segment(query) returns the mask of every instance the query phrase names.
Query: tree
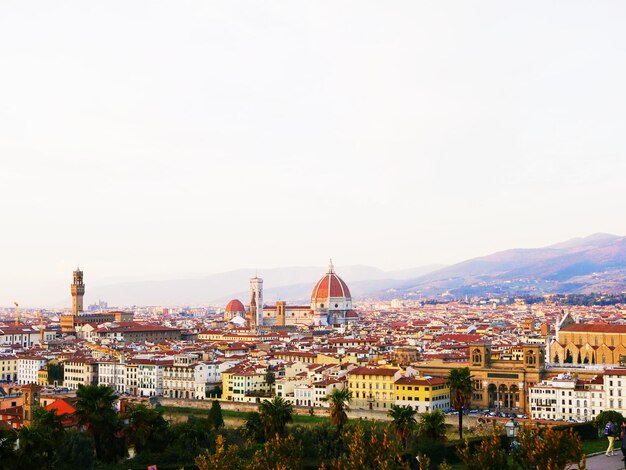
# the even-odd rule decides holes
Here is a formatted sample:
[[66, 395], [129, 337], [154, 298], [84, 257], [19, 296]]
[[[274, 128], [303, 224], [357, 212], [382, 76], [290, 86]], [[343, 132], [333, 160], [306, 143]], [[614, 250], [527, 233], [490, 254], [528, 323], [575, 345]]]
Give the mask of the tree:
[[573, 363], [573, 357], [570, 350], [568, 350], [565, 358], [564, 363], [568, 363], [569, 364]]
[[89, 470], [94, 467], [94, 446], [92, 440], [84, 433], [74, 430], [68, 432], [62, 446], [58, 449], [54, 465], [55, 470], [72, 470], [81, 469]]
[[211, 427], [216, 430], [224, 426], [224, 421], [221, 408], [219, 401], [214, 400], [208, 415], [208, 420]]
[[459, 422], [459, 438], [462, 442], [462, 431], [463, 411], [470, 400], [473, 392], [472, 375], [471, 377], [469, 367], [451, 369], [447, 378], [453, 405], [458, 412]]
[[64, 385], [63, 384], [64, 378], [64, 365], [61, 363], [50, 362], [47, 364], [48, 378], [48, 384], [53, 385], [56, 383], [60, 386]]
[[257, 412], [250, 412], [246, 416], [242, 434], [248, 442], [262, 442], [265, 436], [265, 432], [263, 422], [261, 415]]
[[616, 429], [619, 429], [624, 421], [624, 418], [621, 413], [613, 410], [602, 411], [602, 412], [598, 414], [594, 420], [594, 425], [598, 430], [599, 433], [602, 433], [607, 423], [611, 420], [614, 424]]
[[275, 383], [276, 379], [275, 373], [270, 369], [268, 368], [267, 373], [266, 371], [265, 379], [266, 383], [272, 394], [273, 396], [273, 387]]
[[411, 467], [406, 462], [402, 462], [398, 447], [394, 440], [388, 439], [386, 430], [381, 439], [377, 436], [376, 432], [372, 432], [369, 439], [365, 437], [365, 433], [362, 426], [358, 426], [352, 431], [345, 434], [344, 439], [347, 443], [347, 453], [338, 459], [333, 461], [330, 467], [333, 470], [353, 470], [376, 469], [384, 470], [399, 469], [407, 469]]
[[13, 429], [6, 429], [0, 428], [0, 462], [8, 468], [15, 468], [17, 461], [16, 449], [15, 448], [17, 437], [17, 432]]
[[349, 410], [349, 404], [352, 399], [352, 392], [345, 388], [333, 388], [331, 393], [322, 398], [322, 401], [330, 403], [330, 421], [338, 428], [339, 432], [348, 421], [347, 411]]
[[416, 412], [412, 407], [407, 405], [403, 406], [392, 404], [388, 414], [392, 419], [392, 426], [397, 437], [403, 448], [406, 448], [408, 438], [416, 427], [417, 423], [415, 416]]
[[271, 400], [264, 400], [259, 407], [260, 416], [264, 426], [266, 439], [270, 439], [275, 433], [282, 437], [285, 433], [287, 423], [292, 422], [293, 407], [292, 403], [285, 400], [281, 397], [275, 397]]
[[54, 448], [49, 436], [47, 436], [39, 430], [33, 427], [22, 426], [19, 431], [18, 435], [16, 455], [17, 459], [16, 466], [17, 469], [46, 469], [51, 468], [52, 459], [51, 454]]
[[105, 461], [114, 461], [124, 453], [123, 442], [120, 435], [121, 427], [116, 411], [112, 407], [117, 398], [110, 387], [102, 385], [86, 385], [79, 384], [76, 394], [78, 399], [76, 403], [76, 414], [79, 424], [86, 427], [87, 434], [93, 437], [97, 459]]
[[533, 470], [537, 468], [544, 470], [561, 470], [569, 468], [574, 464], [581, 470], [586, 469], [586, 460], [579, 435], [571, 427], [567, 430], [560, 430], [550, 427], [540, 429], [536, 427], [523, 426], [518, 435], [519, 446], [515, 451], [515, 460], [520, 470]]
[[52, 469], [57, 451], [62, 444], [65, 438], [65, 432], [62, 421], [65, 417], [56, 415], [55, 411], [49, 411], [43, 408], [37, 408], [33, 414], [33, 420], [31, 426], [23, 426], [18, 433], [18, 446], [16, 454], [17, 460], [16, 466], [19, 468], [42, 468]]
[[164, 442], [163, 440], [167, 426], [167, 423], [163, 417], [162, 411], [148, 406], [142, 403], [135, 405], [129, 405], [124, 412], [122, 417], [127, 423], [123, 430], [124, 435], [128, 446], [133, 446], [138, 454], [147, 449], [154, 450], [159, 450]]
[[428, 439], [434, 441], [444, 441], [446, 437], [446, 431], [445, 416], [439, 409], [433, 410], [435, 411], [422, 413], [419, 418], [418, 431], [419, 437]]
[[458, 450], [457, 454], [467, 470], [504, 470], [510, 468], [507, 458], [507, 453], [502, 447], [502, 443], [501, 436], [495, 432], [482, 440], [480, 444], [473, 453], [467, 440]]
[[276, 433], [273, 438], [269, 439], [264, 445], [262, 450], [259, 450], [254, 454], [251, 465], [246, 468], [249, 470], [289, 470], [299, 468], [302, 456], [302, 446], [300, 442], [296, 441], [293, 435], [289, 435], [286, 439], [281, 437]]
[[224, 439], [222, 435], [218, 435], [216, 439], [216, 451], [212, 454], [207, 450], [202, 454], [196, 457], [194, 461], [199, 470], [238, 470], [242, 468], [242, 462], [238, 455], [239, 449], [238, 445], [231, 445], [226, 447]]

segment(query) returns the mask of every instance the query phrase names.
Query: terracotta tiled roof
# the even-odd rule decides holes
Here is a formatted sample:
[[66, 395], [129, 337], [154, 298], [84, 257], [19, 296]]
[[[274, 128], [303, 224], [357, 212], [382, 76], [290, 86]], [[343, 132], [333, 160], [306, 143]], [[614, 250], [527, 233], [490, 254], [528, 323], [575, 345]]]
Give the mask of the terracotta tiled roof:
[[566, 326], [560, 329], [560, 331], [573, 332], [583, 332], [606, 333], [613, 333], [622, 334], [626, 333], [626, 324], [616, 324], [594, 323], [574, 323]]

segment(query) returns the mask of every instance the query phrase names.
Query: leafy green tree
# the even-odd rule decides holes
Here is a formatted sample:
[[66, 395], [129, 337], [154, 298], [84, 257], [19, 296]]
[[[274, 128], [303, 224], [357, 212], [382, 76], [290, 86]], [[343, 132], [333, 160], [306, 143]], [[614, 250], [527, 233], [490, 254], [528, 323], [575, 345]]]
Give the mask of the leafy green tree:
[[425, 438], [434, 441], [444, 441], [446, 438], [446, 431], [445, 416], [439, 409], [433, 410], [435, 411], [422, 413], [419, 418], [418, 429], [418, 436], [421, 438]]
[[345, 388], [333, 388], [329, 394], [322, 398], [322, 401], [330, 403], [330, 417], [331, 423], [337, 427], [340, 432], [348, 420], [347, 412], [349, 409], [349, 404], [352, 399], [352, 392]]
[[51, 459], [54, 445], [49, 436], [34, 427], [22, 426], [18, 433], [16, 456], [16, 469], [47, 469], [51, 468]]
[[289, 470], [301, 468], [302, 446], [300, 442], [296, 441], [293, 435], [290, 435], [286, 438], [282, 438], [276, 433], [273, 438], [269, 439], [264, 445], [262, 450], [258, 450], [254, 455], [251, 464], [247, 466], [247, 470]]
[[65, 432], [62, 422], [64, 417], [56, 415], [54, 411], [48, 411], [43, 408], [37, 408], [33, 414], [33, 420], [31, 426], [23, 426], [18, 433], [18, 447], [16, 452], [17, 460], [16, 466], [19, 468], [33, 468], [52, 469], [57, 450], [62, 445], [65, 438]]
[[467, 440], [458, 450], [457, 454], [467, 470], [505, 470], [511, 468], [509, 465], [506, 451], [502, 446], [502, 441], [501, 436], [495, 432], [483, 439], [483, 440], [473, 453]]
[[265, 376], [265, 380], [268, 387], [272, 392], [272, 396], [273, 395], [274, 385], [276, 380], [276, 376], [274, 372], [270, 369], [268, 369]]
[[220, 428], [224, 426], [224, 421], [221, 408], [219, 401], [214, 400], [211, 407], [209, 411], [208, 417], [209, 423], [212, 429], [218, 430]]
[[18, 435], [16, 431], [12, 429], [4, 429], [0, 428], [0, 462], [8, 468], [14, 468], [17, 463], [17, 457], [15, 447]]
[[169, 425], [165, 433], [165, 437], [166, 447], [163, 449], [161, 461], [173, 463], [180, 463], [180, 466], [193, 462], [194, 458], [200, 454], [203, 450], [212, 447], [215, 441], [215, 438], [209, 429], [208, 420], [199, 418], [193, 416], [189, 416], [186, 422]]
[[265, 435], [265, 431], [263, 421], [259, 412], [251, 412], [247, 414], [243, 428], [242, 434], [248, 442], [254, 443], [255, 442], [263, 442]]
[[79, 384], [76, 394], [78, 399], [76, 403], [76, 415], [80, 424], [86, 428], [87, 434], [93, 437], [97, 459], [108, 462], [115, 461], [125, 453], [121, 436], [121, 424], [113, 405], [117, 398], [110, 387], [102, 385], [86, 385]]
[[462, 433], [463, 411], [469, 403], [473, 392], [472, 376], [468, 367], [451, 369], [447, 378], [453, 406], [458, 411], [459, 427], [459, 438], [462, 442], [463, 438]]
[[222, 435], [218, 435], [216, 439], [216, 449], [215, 453], [211, 453], [207, 450], [202, 454], [196, 457], [194, 461], [199, 470], [240, 470], [243, 465], [238, 454], [240, 448], [236, 445], [231, 445], [226, 447], [224, 439]]
[[90, 470], [94, 467], [94, 447], [93, 442], [85, 433], [75, 430], [67, 431], [66, 437], [62, 445], [58, 449], [54, 465], [54, 470], [75, 470], [79, 469]]
[[599, 433], [602, 433], [606, 425], [610, 421], [612, 421], [617, 429], [619, 429], [624, 421], [624, 418], [622, 414], [616, 411], [612, 410], [602, 411], [602, 412], [598, 414], [594, 420], [594, 425], [598, 430]]
[[55, 382], [60, 386], [64, 385], [63, 384], [64, 378], [64, 366], [62, 363], [50, 362], [46, 365], [48, 372], [48, 383], [53, 386]]
[[392, 404], [388, 414], [392, 419], [392, 426], [397, 437], [403, 448], [406, 448], [408, 438], [415, 429], [417, 425], [417, 422], [415, 418], [416, 411], [412, 407], [407, 405], [403, 406]]
[[285, 433], [287, 423], [292, 422], [293, 407], [292, 403], [285, 400], [281, 397], [275, 397], [271, 400], [264, 400], [259, 407], [259, 412], [264, 426], [266, 439], [270, 439], [275, 433], [282, 437]]
[[138, 454], [148, 449], [153, 451], [161, 449], [164, 442], [165, 432], [167, 427], [167, 423], [163, 417], [162, 410], [152, 408], [142, 403], [135, 405], [128, 405], [121, 418], [128, 424], [122, 430], [128, 446], [133, 446]]

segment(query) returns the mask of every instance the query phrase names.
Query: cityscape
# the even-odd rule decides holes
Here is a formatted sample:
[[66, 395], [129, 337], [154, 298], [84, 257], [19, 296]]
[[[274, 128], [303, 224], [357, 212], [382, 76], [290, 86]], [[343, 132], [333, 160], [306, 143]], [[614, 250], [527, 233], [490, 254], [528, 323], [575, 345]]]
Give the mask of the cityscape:
[[0, 470], [616, 470], [626, 468], [626, 97], [626, 3], [613, 0], [549, 2], [319, 0], [314, 2], [228, 0], [15, 2], [0, 2], [0, 247]]

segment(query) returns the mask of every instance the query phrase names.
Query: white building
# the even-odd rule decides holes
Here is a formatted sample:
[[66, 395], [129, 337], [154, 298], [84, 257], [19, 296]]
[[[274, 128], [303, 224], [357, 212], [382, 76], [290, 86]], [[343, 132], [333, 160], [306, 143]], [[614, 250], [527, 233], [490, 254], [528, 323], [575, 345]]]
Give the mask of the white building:
[[616, 411], [626, 416], [626, 369], [619, 369], [605, 369], [604, 378], [605, 399], [603, 409]]
[[17, 358], [17, 384], [24, 385], [33, 383], [38, 384], [38, 373], [47, 363], [47, 359], [37, 356], [21, 356]]
[[605, 405], [604, 379], [600, 377], [587, 381], [580, 380], [561, 373], [558, 377], [538, 383], [529, 390], [530, 411], [533, 419], [546, 419], [564, 421], [577, 421], [581, 422], [593, 420], [603, 409], [608, 409]]
[[[41, 339], [41, 334], [37, 325], [29, 326], [20, 325], [18, 326], [0, 328], [0, 345], [14, 345], [18, 344], [24, 347], [30, 347], [40, 343]], [[44, 328], [43, 336], [44, 341], [52, 341], [56, 336], [56, 330], [45, 330]]]
[[152, 359], [136, 359], [131, 362], [136, 366], [137, 384], [137, 395], [143, 397], [149, 397], [162, 396], [163, 392], [163, 385], [164, 365], [170, 365], [171, 361], [165, 362]]
[[196, 383], [194, 371], [198, 358], [196, 355], [186, 355], [182, 354], [175, 357], [173, 363], [164, 366], [163, 373], [163, 397], [176, 398], [193, 399], [196, 395]]
[[333, 379], [323, 380], [310, 385], [305, 385], [294, 387], [294, 396], [293, 400], [295, 405], [299, 406], [318, 407], [328, 407], [331, 405], [327, 402], [323, 401], [323, 398], [330, 394], [333, 388], [345, 388], [347, 382]]
[[102, 360], [98, 362], [98, 385], [105, 385], [110, 387], [117, 393], [123, 393], [126, 389], [126, 365], [122, 362], [115, 360]]

